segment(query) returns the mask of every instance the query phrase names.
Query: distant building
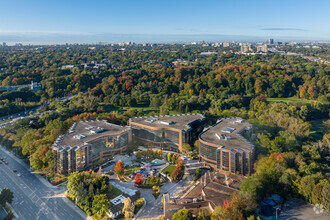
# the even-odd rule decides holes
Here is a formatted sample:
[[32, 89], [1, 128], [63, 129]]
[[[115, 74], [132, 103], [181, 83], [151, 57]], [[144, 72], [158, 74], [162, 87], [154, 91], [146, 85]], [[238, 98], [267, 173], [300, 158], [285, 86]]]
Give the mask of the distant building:
[[71, 69], [75, 67], [75, 65], [64, 65], [60, 68], [63, 70], [64, 69]]
[[206, 129], [206, 130], [199, 134], [199, 150], [200, 160], [214, 169], [223, 172], [228, 172], [237, 173], [245, 175], [252, 173], [254, 146], [241, 136], [241, 133], [252, 129], [252, 125], [240, 118], [224, 118], [219, 120], [218, 120], [216, 124]]
[[56, 172], [63, 174], [68, 174], [72, 172], [85, 170], [89, 168], [92, 168], [93, 164], [103, 158], [107, 158], [119, 153], [123, 153], [126, 149], [131, 139], [131, 129], [128, 127], [124, 127], [106, 122], [107, 121], [78, 121], [80, 122], [75, 122], [66, 134], [60, 136], [55, 142], [52, 147], [52, 149], [55, 155]]
[[200, 55], [208, 55], [206, 56], [210, 55], [214, 55], [218, 53], [216, 52], [201, 52]]
[[270, 38], [268, 41], [268, 44], [273, 45], [274, 43], [274, 39]]
[[249, 47], [246, 45], [241, 45], [241, 52], [244, 53], [249, 52]]
[[193, 144], [193, 141], [202, 130], [206, 119], [202, 114], [185, 114], [181, 115], [168, 115], [148, 117], [136, 117], [130, 118], [129, 123], [131, 127], [134, 140], [143, 142], [144, 144], [148, 144], [154, 146], [158, 146], [181, 152], [183, 144]]
[[174, 66], [184, 65], [188, 65], [191, 63], [187, 60], [179, 59], [177, 61], [173, 61], [172, 64], [176, 65]]
[[228, 42], [223, 42], [222, 46], [225, 47], [229, 47], [230, 45], [230, 43]]
[[257, 52], [262, 52], [267, 53], [268, 52], [268, 48], [267, 45], [261, 45], [257, 46]]

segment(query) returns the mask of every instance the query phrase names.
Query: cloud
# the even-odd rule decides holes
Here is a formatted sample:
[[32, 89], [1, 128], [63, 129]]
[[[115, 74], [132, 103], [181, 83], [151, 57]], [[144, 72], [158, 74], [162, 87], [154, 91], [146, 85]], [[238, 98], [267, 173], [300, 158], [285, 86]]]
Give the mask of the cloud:
[[295, 28], [261, 28], [261, 30], [274, 31], [300, 31], [304, 32], [309, 31], [305, 29]]

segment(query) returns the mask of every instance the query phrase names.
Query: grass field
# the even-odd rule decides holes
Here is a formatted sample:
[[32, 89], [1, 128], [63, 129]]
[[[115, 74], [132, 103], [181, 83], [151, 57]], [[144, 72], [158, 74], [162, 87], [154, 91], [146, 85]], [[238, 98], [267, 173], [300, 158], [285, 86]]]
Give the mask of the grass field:
[[113, 199], [122, 194], [122, 191], [118, 189], [115, 187], [113, 187], [110, 193], [110, 200]]
[[125, 175], [128, 176], [139, 169], [141, 168], [136, 166], [132, 166], [125, 169]]
[[303, 99], [295, 98], [289, 97], [291, 98], [267, 98], [266, 101], [271, 103], [272, 102], [277, 102], [292, 103], [302, 103], [307, 104], [312, 102], [312, 100]]
[[310, 122], [312, 126], [310, 133], [310, 138], [311, 136], [314, 140], [315, 141], [321, 140], [323, 138], [323, 134], [325, 130], [325, 128], [323, 124], [323, 120], [314, 120], [310, 121]]
[[176, 167], [176, 165], [172, 165], [168, 166], [164, 171], [163, 169], [163, 173], [169, 172], [168, 173], [168, 174], [170, 177]]

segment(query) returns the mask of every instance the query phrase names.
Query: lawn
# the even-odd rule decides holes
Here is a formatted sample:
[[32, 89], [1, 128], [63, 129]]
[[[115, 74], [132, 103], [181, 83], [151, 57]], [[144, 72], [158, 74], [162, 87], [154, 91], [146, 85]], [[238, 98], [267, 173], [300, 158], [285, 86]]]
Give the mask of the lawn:
[[321, 140], [323, 137], [323, 133], [324, 135], [325, 128], [323, 124], [323, 120], [313, 120], [311, 121], [310, 122], [311, 126], [312, 125], [310, 133], [310, 137], [313, 138], [314, 141]]
[[292, 103], [299, 103], [308, 104], [312, 102], [312, 100], [303, 99], [295, 98], [289, 97], [291, 98], [267, 98], [266, 101], [271, 103], [273, 102], [277, 102]]
[[117, 188], [113, 186], [111, 191], [110, 192], [110, 200], [113, 199], [122, 194], [122, 191]]
[[170, 177], [176, 167], [176, 165], [172, 165], [168, 166], [165, 170], [164, 168], [163, 172], [164, 173], [168, 172], [168, 174]]
[[131, 166], [125, 169], [125, 175], [128, 176], [139, 169], [141, 168], [137, 166]]

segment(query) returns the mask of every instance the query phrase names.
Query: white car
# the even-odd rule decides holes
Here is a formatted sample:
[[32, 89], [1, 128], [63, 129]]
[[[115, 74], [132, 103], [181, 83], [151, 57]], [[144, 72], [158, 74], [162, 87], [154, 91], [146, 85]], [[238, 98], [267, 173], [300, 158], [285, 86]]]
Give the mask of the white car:
[[18, 175], [16, 176], [21, 177], [21, 174], [19, 173], [16, 174]]

